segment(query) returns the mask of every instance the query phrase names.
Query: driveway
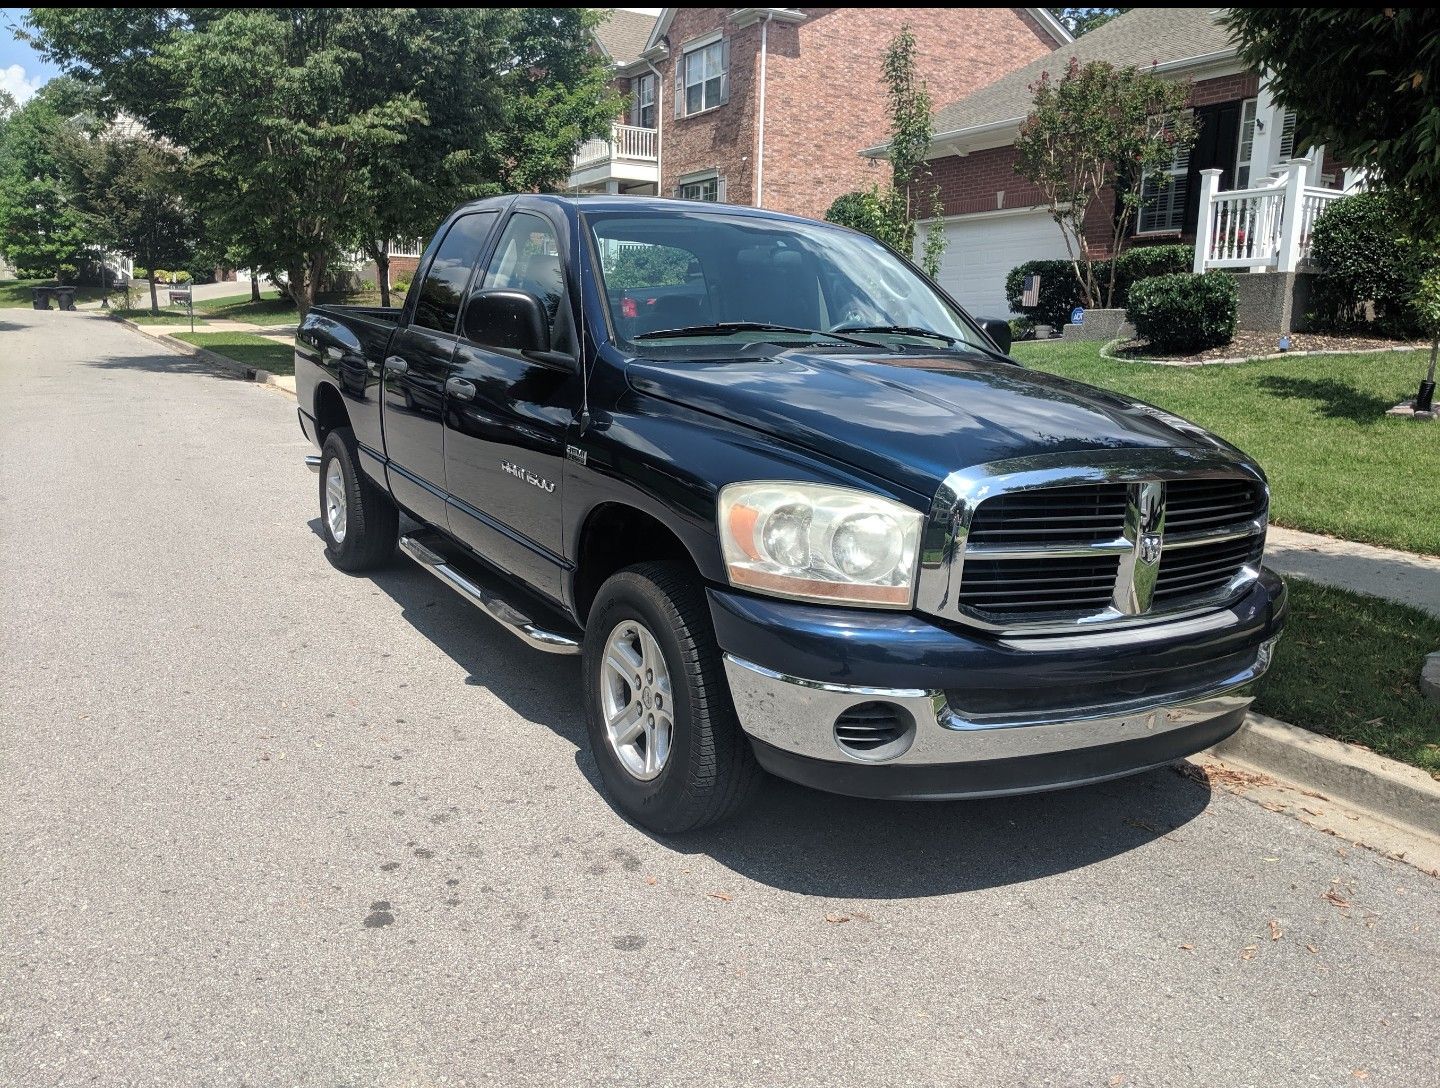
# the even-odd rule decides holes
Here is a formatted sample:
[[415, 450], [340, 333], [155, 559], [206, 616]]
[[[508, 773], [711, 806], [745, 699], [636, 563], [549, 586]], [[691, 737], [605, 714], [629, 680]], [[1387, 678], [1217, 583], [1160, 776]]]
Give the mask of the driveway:
[[623, 822], [601, 797], [583, 739], [576, 662], [529, 652], [405, 560], [369, 578], [331, 569], [317, 535], [316, 487], [290, 398], [215, 374], [98, 315], [5, 311], [0, 323], [0, 873], [0, 1084], [27, 1085], [1247, 1085], [1440, 1085], [1439, 884], [1417, 871], [1169, 770], [1059, 795], [960, 804], [886, 804], [829, 797], [776, 781], [742, 822], [690, 838], [661, 841]]

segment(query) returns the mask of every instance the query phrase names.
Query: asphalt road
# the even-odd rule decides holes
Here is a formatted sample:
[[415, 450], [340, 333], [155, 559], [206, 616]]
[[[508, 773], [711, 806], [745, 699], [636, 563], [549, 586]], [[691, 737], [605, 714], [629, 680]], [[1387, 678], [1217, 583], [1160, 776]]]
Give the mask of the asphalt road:
[[0, 326], [0, 1085], [1136, 1085], [1440, 1085], [1440, 884], [1418, 872], [1168, 770], [1067, 794], [964, 804], [885, 804], [834, 798], [777, 782], [741, 823], [679, 841], [661, 841], [625, 823], [601, 798], [583, 741], [576, 663], [527, 651], [403, 558], [375, 577], [348, 577], [327, 565], [317, 533], [317, 487], [289, 397], [214, 374], [99, 316], [3, 310]]

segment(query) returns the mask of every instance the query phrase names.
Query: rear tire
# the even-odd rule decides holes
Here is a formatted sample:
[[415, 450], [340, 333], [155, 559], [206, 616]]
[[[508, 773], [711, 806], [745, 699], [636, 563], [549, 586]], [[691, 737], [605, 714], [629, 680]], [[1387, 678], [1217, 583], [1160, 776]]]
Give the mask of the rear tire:
[[398, 511], [390, 497], [359, 469], [358, 450], [351, 428], [345, 427], [332, 430], [323, 443], [319, 479], [319, 490], [322, 530], [326, 543], [326, 555], [336, 567], [347, 572], [360, 572], [383, 565], [392, 557], [398, 537]]
[[679, 562], [650, 562], [631, 567], [609, 578], [599, 590], [588, 619], [583, 654], [586, 720], [590, 744], [607, 795], [628, 818], [658, 833], [680, 833], [715, 824], [734, 814], [752, 795], [762, 774], [735, 714], [706, 604], [694, 571]]

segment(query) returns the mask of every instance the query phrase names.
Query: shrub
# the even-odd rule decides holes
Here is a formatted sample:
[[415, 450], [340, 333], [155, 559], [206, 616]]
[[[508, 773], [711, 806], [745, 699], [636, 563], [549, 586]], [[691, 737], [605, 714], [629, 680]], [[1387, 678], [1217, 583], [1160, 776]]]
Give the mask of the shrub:
[[1134, 246], [1122, 252], [1117, 261], [1116, 274], [1116, 306], [1127, 305], [1129, 287], [1141, 280], [1167, 274], [1188, 273], [1193, 270], [1195, 251], [1193, 246], [1181, 244], [1166, 244], [1149, 246]]
[[149, 278], [149, 269], [137, 265], [132, 268], [132, 278], [138, 280], [144, 280]]
[[1140, 280], [1130, 287], [1127, 315], [1139, 334], [1159, 351], [1192, 351], [1221, 345], [1233, 339], [1236, 321], [1238, 291], [1234, 278], [1226, 272], [1213, 271], [1204, 274], [1176, 273]]
[[1029, 318], [1023, 316], [1010, 319], [1009, 324], [1012, 338], [1012, 342], [1016, 342], [1034, 339], [1036, 325]]
[[402, 294], [408, 291], [411, 281], [408, 279], [403, 278], [393, 281], [391, 290]]
[[[1066, 324], [1074, 307], [1081, 305], [1082, 291], [1069, 260], [1036, 260], [1027, 262], [1011, 270], [1006, 279], [1006, 297], [1012, 311], [1023, 315], [1036, 324], [1046, 324], [1058, 328]], [[1038, 305], [1031, 307], [1021, 305], [1024, 277], [1032, 273], [1039, 274], [1041, 279]]]
[[185, 270], [182, 270], [171, 273], [171, 282], [178, 284], [182, 284], [189, 283], [192, 278], [191, 273]]
[[160, 269], [155, 269], [153, 274], [155, 279], [158, 283], [168, 284], [171, 280], [171, 274], [168, 270]]
[[836, 199], [824, 215], [827, 221], [863, 232], [904, 253], [907, 249], [903, 229], [897, 225], [897, 205], [893, 190], [884, 192], [875, 184], [867, 189], [846, 193]]
[[1351, 330], [1368, 322], [1367, 303], [1373, 304], [1375, 322], [1390, 332], [1400, 333], [1414, 329], [1415, 315], [1409, 304], [1424, 269], [1406, 235], [1396, 204], [1397, 198], [1385, 192], [1367, 192], [1345, 197], [1331, 203], [1316, 220], [1312, 233], [1310, 258], [1318, 272], [1312, 291], [1313, 314], [1320, 326], [1339, 331]]
[[362, 292], [371, 293], [377, 291], [377, 286], [375, 280], [365, 279], [360, 280], [359, 290]]

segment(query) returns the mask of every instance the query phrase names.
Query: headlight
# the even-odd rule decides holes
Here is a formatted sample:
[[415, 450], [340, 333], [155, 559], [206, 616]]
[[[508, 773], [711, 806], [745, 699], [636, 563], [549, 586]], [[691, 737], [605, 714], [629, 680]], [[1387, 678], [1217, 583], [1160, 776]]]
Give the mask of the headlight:
[[906, 609], [912, 604], [914, 571], [923, 517], [918, 511], [886, 498], [847, 488], [773, 481], [729, 484], [720, 491], [718, 513], [722, 550], [731, 584], [786, 597]]

